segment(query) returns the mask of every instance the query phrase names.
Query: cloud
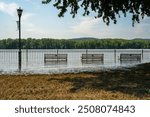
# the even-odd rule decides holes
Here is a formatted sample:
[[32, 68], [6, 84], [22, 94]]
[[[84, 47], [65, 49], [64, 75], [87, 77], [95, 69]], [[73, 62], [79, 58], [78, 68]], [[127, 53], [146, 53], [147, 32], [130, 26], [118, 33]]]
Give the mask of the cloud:
[[[19, 5], [15, 3], [8, 3], [0, 2], [0, 11], [9, 15], [13, 17], [16, 17], [17, 15], [17, 8], [19, 8]], [[25, 14], [24, 12], [21, 19], [24, 21], [30, 20], [28, 19], [30, 18], [35, 14], [31, 13], [26, 12]]]
[[24, 27], [25, 31], [30, 32], [35, 30], [36, 28], [34, 24], [33, 24], [31, 20], [32, 18], [35, 14], [31, 13], [23, 13], [22, 17], [22, 21], [23, 29]]
[[25, 21], [29, 19], [33, 16], [35, 15], [32, 13], [24, 13], [22, 16], [22, 20]]
[[83, 34], [92, 34], [90, 33], [94, 31], [92, 31], [97, 24], [101, 21], [100, 19], [96, 19], [88, 17], [84, 18], [80, 18], [80, 22], [76, 25], [70, 27], [72, 32], [74, 33]]
[[[2, 35], [7, 38], [8, 37], [16, 37], [17, 32], [16, 31], [17, 27], [17, 23], [15, 23], [18, 19], [17, 11], [17, 7], [18, 9], [20, 5], [19, 3], [12, 2], [8, 3], [10, 2], [4, 2], [6, 1], [2, 2], [0, 0], [0, 13], [7, 14], [5, 15], [10, 16], [11, 20], [10, 18], [9, 23], [5, 24], [4, 25], [0, 27], [0, 30], [2, 34], [0, 37], [2, 37]], [[35, 24], [34, 20], [36, 20], [35, 18], [36, 14], [31, 11], [29, 11], [31, 9], [29, 9], [25, 6], [23, 4], [24, 9], [21, 19], [22, 37], [38, 37], [38, 35], [42, 37], [45, 34], [45, 30], [44, 30], [39, 27], [38, 28], [38, 24]], [[11, 24], [11, 27], [4, 30], [1, 28], [5, 25], [9, 25], [10, 26]], [[3, 32], [7, 32], [8, 35], [6, 37], [3, 33]], [[7, 17], [4, 16], [4, 20], [6, 18], [7, 21]], [[27, 0], [30, 1], [32, 0]], [[28, 10], [28, 13], [27, 11]]]
[[23, 12], [22, 19], [22, 29], [24, 33], [24, 35], [25, 33], [27, 38], [29, 34], [30, 35], [33, 35], [33, 38], [36, 34], [37, 36], [40, 32], [41, 34], [41, 29], [38, 27], [36, 27], [38, 26], [33, 23], [34, 19], [35, 21], [34, 17], [36, 14], [25, 12], [24, 14]]
[[5, 13], [6, 13], [11, 16], [15, 16], [16, 14], [16, 10], [19, 6], [15, 3], [7, 3], [9, 4], [2, 2], [0, 2], [0, 11], [4, 12]]
[[[144, 38], [149, 38], [150, 36], [150, 29], [149, 31], [150, 26], [150, 22], [149, 18], [144, 18], [146, 19], [142, 20], [140, 24], [135, 24], [135, 27], [132, 27], [132, 25], [126, 25], [125, 21], [126, 20], [122, 18], [119, 23], [115, 24], [111, 23], [108, 27], [101, 19], [96, 19], [88, 17], [84, 18], [80, 18], [79, 20], [79, 23], [70, 27], [71, 28], [70, 32], [74, 34], [73, 35], [83, 36], [87, 36], [101, 38], [124, 38], [128, 39], [141, 37]], [[126, 21], [129, 22], [130, 20]]]
[[150, 37], [149, 33], [150, 35], [150, 29], [149, 31], [150, 27], [150, 18], [146, 17], [146, 18], [142, 20], [140, 24], [136, 25], [135, 28], [136, 36], [137, 34], [139, 38], [141, 36]]

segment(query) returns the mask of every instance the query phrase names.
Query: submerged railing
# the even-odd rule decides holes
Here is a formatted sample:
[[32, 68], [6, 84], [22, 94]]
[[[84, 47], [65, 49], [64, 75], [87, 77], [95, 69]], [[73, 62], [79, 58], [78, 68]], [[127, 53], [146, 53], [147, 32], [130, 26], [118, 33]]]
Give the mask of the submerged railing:
[[[98, 65], [112, 65], [116, 64], [118, 65], [130, 63], [128, 64], [133, 64], [145, 62], [150, 62], [150, 49], [145, 49], [147, 50], [141, 49], [94, 49], [47, 49], [40, 49], [42, 50], [34, 49], [26, 49], [22, 50], [22, 65], [23, 69], [34, 68], [40, 67], [44, 68], [45, 66], [48, 67], [59, 67], [59, 66], [76, 67], [89, 65], [93, 66]], [[0, 53], [0, 70], [5, 69], [9, 69], [11, 68], [18, 69], [18, 50], [16, 49], [8, 49], [2, 50], [1, 48]], [[136, 57], [138, 57], [137, 61], [136, 58]]]

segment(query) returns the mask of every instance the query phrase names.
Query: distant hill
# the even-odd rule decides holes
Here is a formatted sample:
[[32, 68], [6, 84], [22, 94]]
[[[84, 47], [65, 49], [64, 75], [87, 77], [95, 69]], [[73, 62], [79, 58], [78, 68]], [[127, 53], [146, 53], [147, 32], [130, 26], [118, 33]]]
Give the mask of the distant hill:
[[[70, 40], [98, 40], [100, 38], [90, 37], [82, 37], [78, 38], [73, 38]], [[101, 39], [111, 40], [109, 39], [116, 40], [127, 40], [129, 39], [116, 38], [103, 38]], [[149, 40], [150, 42], [150, 37], [149, 39], [147, 38], [135, 38], [130, 40]]]
[[73, 38], [69, 40], [126, 40], [128, 39], [118, 38], [101, 38], [89, 37], [82, 37], [78, 38]]
[[149, 39], [143, 38], [136, 38], [132, 40], [150, 40], [150, 37]]
[[70, 40], [97, 40], [99, 38], [89, 37], [82, 37], [78, 38], [73, 38]]

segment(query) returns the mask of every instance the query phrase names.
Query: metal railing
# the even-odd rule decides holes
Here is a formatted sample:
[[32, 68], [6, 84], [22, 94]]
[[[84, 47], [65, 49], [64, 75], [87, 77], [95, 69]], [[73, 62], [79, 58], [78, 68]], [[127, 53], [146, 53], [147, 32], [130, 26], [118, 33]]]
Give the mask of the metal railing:
[[[60, 66], [75, 67], [90, 65], [113, 65], [115, 64], [120, 65], [120, 54], [141, 54], [141, 62], [150, 62], [150, 49], [143, 49], [145, 50], [139, 49], [98, 49], [59, 49], [61, 50], [55, 49], [23, 49], [22, 52], [22, 69], [34, 68], [37, 69], [41, 67], [43, 68], [46, 67], [54, 67], [56, 68]], [[1, 49], [0, 52], [0, 70], [11, 69], [18, 69], [18, 50], [16, 49]], [[49, 63], [46, 64], [44, 61], [44, 55], [46, 54], [67, 54], [67, 63], [55, 62]], [[103, 64], [100, 64], [102, 63], [98, 61], [88, 62], [83, 62], [82, 64], [81, 56], [82, 58], [82, 54], [87, 55], [96, 55], [101, 54], [104, 56], [103, 60]], [[133, 63], [129, 61], [130, 65], [131, 64]], [[126, 60], [125, 64], [127, 62]]]

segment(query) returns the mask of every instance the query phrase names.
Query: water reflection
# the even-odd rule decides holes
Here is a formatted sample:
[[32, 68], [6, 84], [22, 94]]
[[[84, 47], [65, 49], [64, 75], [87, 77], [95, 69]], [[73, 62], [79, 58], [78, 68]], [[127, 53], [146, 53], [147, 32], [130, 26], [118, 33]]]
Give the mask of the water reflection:
[[99, 60], [82, 60], [82, 65], [90, 64], [93, 65], [103, 65], [105, 63], [103, 61]]
[[120, 64], [123, 65], [136, 64], [140, 64], [141, 62], [141, 60], [122, 60], [121, 59]]
[[63, 60], [65, 61], [61, 60], [52, 60], [54, 61], [50, 61], [44, 62], [44, 66], [56, 66], [54, 65], [59, 66], [67, 66], [67, 61]]

